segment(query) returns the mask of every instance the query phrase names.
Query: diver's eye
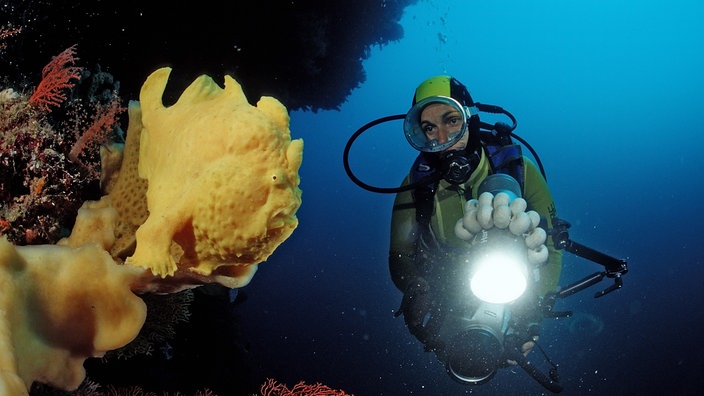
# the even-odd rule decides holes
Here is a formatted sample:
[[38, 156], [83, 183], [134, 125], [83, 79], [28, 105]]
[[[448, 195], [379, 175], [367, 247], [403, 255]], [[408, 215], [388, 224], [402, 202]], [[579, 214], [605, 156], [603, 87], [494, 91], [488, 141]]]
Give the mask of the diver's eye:
[[458, 115], [448, 115], [444, 120], [445, 125], [449, 128], [454, 128], [462, 125], [463, 121], [462, 116]]
[[431, 136], [436, 135], [437, 133], [437, 129], [435, 125], [429, 123], [427, 124], [422, 125], [422, 129], [425, 134]]

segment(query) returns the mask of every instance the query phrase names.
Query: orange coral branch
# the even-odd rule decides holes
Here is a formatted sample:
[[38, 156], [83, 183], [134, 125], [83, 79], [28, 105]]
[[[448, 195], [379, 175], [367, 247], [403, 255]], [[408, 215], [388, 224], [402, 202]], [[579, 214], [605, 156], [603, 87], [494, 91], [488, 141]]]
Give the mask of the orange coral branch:
[[312, 384], [306, 384], [303, 380], [290, 389], [284, 384], [280, 383], [273, 379], [268, 379], [260, 388], [261, 396], [353, 396], [341, 390], [336, 390], [320, 383]]
[[0, 49], [4, 49], [7, 45], [3, 42], [4, 40], [5, 39], [21, 32], [22, 28], [14, 28], [10, 25], [8, 26], [0, 26]]
[[97, 113], [93, 116], [91, 125], [87, 128], [72, 147], [69, 153], [68, 158], [75, 163], [79, 162], [79, 156], [86, 147], [91, 148], [106, 143], [108, 134], [118, 125], [118, 115], [127, 109], [120, 106], [120, 99], [116, 96], [109, 104], [104, 107], [96, 105]]
[[66, 99], [66, 95], [61, 91], [72, 88], [74, 84], [71, 80], [80, 78], [81, 67], [71, 66], [79, 59], [75, 56], [76, 45], [73, 45], [52, 59], [44, 68], [42, 72], [42, 79], [29, 100], [29, 102], [47, 111], [51, 111], [51, 106], [58, 106]]

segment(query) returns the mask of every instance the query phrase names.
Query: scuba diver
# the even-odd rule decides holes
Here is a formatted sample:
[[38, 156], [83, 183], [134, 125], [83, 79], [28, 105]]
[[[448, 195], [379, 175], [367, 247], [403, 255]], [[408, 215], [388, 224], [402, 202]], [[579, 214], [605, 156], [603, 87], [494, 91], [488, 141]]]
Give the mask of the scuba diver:
[[[478, 187], [489, 175], [501, 172], [510, 175], [520, 184], [521, 194], [527, 203], [527, 208], [534, 210], [552, 227], [551, 220], [558, 214], [547, 183], [535, 164], [521, 153], [519, 145], [500, 146], [504, 152], [490, 157], [490, 147], [481, 139], [479, 112], [467, 88], [455, 78], [443, 75], [429, 78], [420, 84], [415, 91], [411, 109], [405, 121], [404, 130], [409, 143], [420, 153], [402, 185], [407, 185], [419, 180], [430, 173], [444, 173], [443, 179], [396, 194], [392, 213], [389, 265], [392, 281], [404, 295], [401, 307], [396, 314], [402, 314], [410, 332], [431, 350], [442, 346], [435, 345], [434, 320], [425, 320], [438, 310], [441, 300], [437, 294], [444, 288], [428, 278], [440, 279], [448, 263], [456, 262], [468, 248], [468, 242], [457, 237], [454, 230], [457, 219], [463, 217], [465, 202], [479, 197]], [[562, 252], [549, 244], [548, 262], [539, 268], [539, 280], [534, 287], [534, 317], [540, 318], [537, 299], [557, 288], [561, 270]], [[532, 333], [521, 347], [523, 352], [528, 353], [538, 335]]]
[[[561, 392], [557, 368], [538, 344], [540, 324], [545, 317], [569, 316], [571, 312], [553, 312], [555, 300], [571, 295], [608, 277], [615, 279], [615, 285], [594, 296], [599, 297], [622, 286], [621, 276], [627, 272], [626, 262], [603, 254], [569, 239], [569, 223], [559, 218], [539, 157], [528, 143], [513, 133], [516, 126], [515, 117], [501, 107], [474, 102], [468, 89], [452, 75], [438, 75], [425, 80], [416, 88], [410, 109], [406, 114], [384, 117], [366, 124], [350, 138], [343, 156], [345, 168], [352, 181], [369, 191], [396, 194], [392, 210], [389, 258], [389, 270], [394, 284], [404, 295], [395, 316], [403, 316], [410, 333], [442, 362], [451, 378], [463, 384], [478, 385], [491, 380], [498, 369], [517, 364], [548, 390]], [[400, 187], [384, 188], [371, 186], [358, 179], [349, 168], [348, 156], [352, 144], [360, 134], [372, 127], [393, 120], [403, 120], [403, 131], [408, 142], [419, 154]], [[562, 266], [562, 249], [603, 265], [606, 269], [561, 289], [558, 285]], [[552, 368], [544, 375], [526, 357], [536, 346]], [[505, 115], [512, 121], [511, 125], [499, 122], [490, 124], [480, 120], [480, 112]], [[512, 140], [517, 139], [532, 152], [535, 162], [522, 154], [522, 147]], [[508, 285], [508, 296], [493, 296]]]

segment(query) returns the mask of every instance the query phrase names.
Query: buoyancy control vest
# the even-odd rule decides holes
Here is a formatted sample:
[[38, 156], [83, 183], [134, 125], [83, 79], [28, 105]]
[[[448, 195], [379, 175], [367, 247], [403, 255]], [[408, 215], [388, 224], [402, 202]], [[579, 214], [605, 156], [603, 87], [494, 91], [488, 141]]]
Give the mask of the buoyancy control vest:
[[[489, 161], [491, 174], [500, 173], [506, 174], [517, 180], [521, 188], [521, 192], [524, 193], [524, 166], [522, 148], [511, 139], [509, 130], [507, 134], [492, 128], [491, 132], [483, 129], [480, 133], [480, 144]], [[416, 221], [423, 226], [428, 226], [434, 209], [434, 197], [439, 185], [439, 178], [434, 178], [435, 181], [416, 187], [412, 193], [416, 208]], [[415, 183], [441, 172], [436, 154], [432, 153], [420, 152], [413, 165], [410, 176], [410, 183]], [[478, 197], [466, 197], [469, 199]]]

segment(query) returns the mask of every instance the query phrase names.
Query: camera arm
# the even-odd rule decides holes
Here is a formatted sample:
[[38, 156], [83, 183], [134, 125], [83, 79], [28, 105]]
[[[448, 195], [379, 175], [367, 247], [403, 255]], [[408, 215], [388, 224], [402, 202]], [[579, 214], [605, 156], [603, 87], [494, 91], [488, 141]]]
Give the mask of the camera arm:
[[570, 316], [572, 311], [558, 312], [553, 311], [553, 307], [557, 298], [565, 298], [594, 285], [606, 278], [610, 278], [614, 279], [614, 284], [601, 291], [595, 293], [594, 297], [598, 298], [622, 287], [623, 283], [622, 276], [628, 272], [627, 264], [626, 260], [618, 259], [581, 244], [570, 239], [568, 231], [572, 224], [555, 216], [552, 220], [553, 228], [548, 232], [552, 237], [555, 248], [561, 250], [563, 249], [580, 257], [584, 258], [601, 265], [604, 267], [604, 271], [596, 272], [565, 287], [556, 292], [547, 294], [541, 302], [542, 309], [545, 317], [553, 317]]
[[556, 297], [564, 298], [589, 287], [601, 281], [606, 277], [614, 279], [614, 284], [603, 290], [595, 293], [594, 297], [599, 298], [623, 286], [622, 276], [628, 272], [627, 261], [622, 259], [618, 259], [581, 244], [570, 239], [568, 230], [571, 225], [568, 221], [554, 217], [552, 222], [553, 227], [550, 233], [553, 239], [555, 248], [559, 249], [563, 249], [580, 257], [587, 259], [603, 266], [605, 271], [597, 272], [569, 285], [557, 292]]

